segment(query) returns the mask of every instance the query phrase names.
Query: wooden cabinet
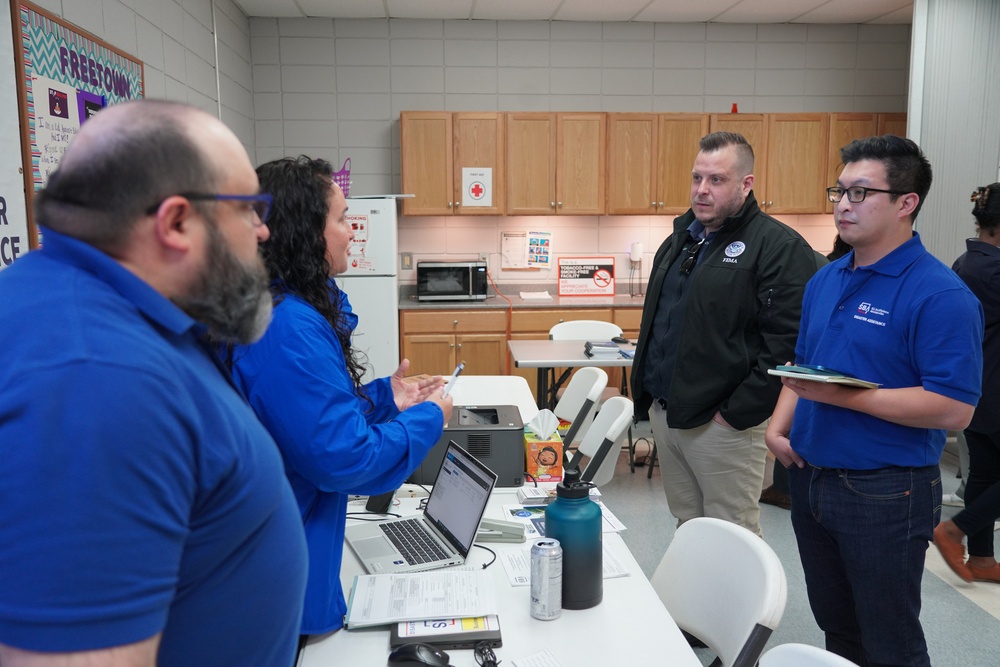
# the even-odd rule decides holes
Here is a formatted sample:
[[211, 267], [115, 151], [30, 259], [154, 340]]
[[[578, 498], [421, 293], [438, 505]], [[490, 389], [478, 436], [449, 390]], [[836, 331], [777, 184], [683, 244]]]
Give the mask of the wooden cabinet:
[[876, 134], [880, 136], [884, 134], [893, 134], [902, 137], [907, 137], [907, 113], [879, 113], [877, 116], [877, 123]]
[[507, 142], [506, 212], [511, 215], [598, 215], [603, 213], [605, 200], [606, 118], [604, 113], [507, 113]]
[[801, 114], [769, 114], [766, 156], [766, 186], [764, 190], [767, 201], [765, 211], [770, 214], [803, 214], [823, 212], [828, 201], [825, 193], [827, 173], [827, 151], [829, 127], [829, 115], [820, 113]]
[[[497, 215], [503, 213], [504, 186], [504, 132], [503, 113], [402, 112], [400, 116], [400, 145], [402, 190], [415, 197], [403, 200], [403, 215]], [[463, 168], [489, 168], [492, 174], [492, 206], [463, 206]]]
[[466, 362], [465, 372], [472, 375], [505, 375], [506, 354], [506, 312], [501, 310], [468, 309], [464, 310], [438, 310], [400, 311], [401, 356], [410, 360], [410, 374], [423, 373], [448, 376], [460, 361]]
[[699, 151], [699, 140], [709, 132], [709, 117], [705, 114], [661, 114], [658, 121], [656, 186], [657, 190], [657, 203], [656, 212], [663, 214], [683, 214], [690, 206], [690, 198], [692, 178], [691, 174], [694, 161]]
[[658, 121], [657, 114], [625, 113], [610, 113], [608, 117], [608, 213], [613, 215], [646, 214], [654, 213], [656, 200], [655, 189]]
[[613, 214], [676, 214], [685, 212], [690, 206], [691, 167], [698, 152], [698, 144], [701, 137], [708, 133], [708, 116], [703, 114], [645, 114], [623, 113], [609, 115], [609, 198], [608, 213]]
[[[827, 174], [824, 189], [835, 185], [843, 166], [840, 155], [840, 149], [856, 139], [885, 134], [895, 134], [899, 136], [906, 136], [906, 113], [835, 113], [830, 115], [829, 146], [827, 160]], [[832, 213], [835, 205], [827, 199], [825, 203], [825, 212]]]
[[711, 131], [729, 131], [741, 133], [755, 150], [755, 175], [754, 194], [762, 210], [770, 214], [792, 214], [821, 213], [825, 211], [825, 183], [827, 175], [827, 148], [829, 128], [829, 115], [821, 113], [800, 114], [712, 114], [710, 124]]

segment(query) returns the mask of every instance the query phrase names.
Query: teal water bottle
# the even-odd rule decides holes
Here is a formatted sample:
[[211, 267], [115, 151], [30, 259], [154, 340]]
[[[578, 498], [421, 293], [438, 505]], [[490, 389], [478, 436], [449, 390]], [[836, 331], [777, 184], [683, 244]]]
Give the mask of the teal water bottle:
[[602, 518], [600, 507], [590, 499], [589, 493], [592, 483], [579, 481], [580, 474], [578, 469], [567, 469], [562, 482], [557, 485], [557, 498], [545, 508], [545, 536], [559, 541], [563, 551], [562, 604], [563, 609], [585, 609], [595, 606], [601, 602], [603, 595]]

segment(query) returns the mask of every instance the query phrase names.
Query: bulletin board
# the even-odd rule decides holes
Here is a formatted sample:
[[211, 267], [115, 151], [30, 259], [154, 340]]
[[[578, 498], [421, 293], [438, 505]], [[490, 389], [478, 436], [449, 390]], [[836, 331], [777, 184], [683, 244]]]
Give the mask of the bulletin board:
[[144, 96], [144, 74], [142, 62], [81, 29], [28, 2], [14, 2], [12, 6], [23, 167], [31, 248], [38, 247], [38, 234], [31, 214], [31, 201], [35, 192], [43, 187], [50, 173], [56, 169], [70, 141], [87, 118], [106, 106]]

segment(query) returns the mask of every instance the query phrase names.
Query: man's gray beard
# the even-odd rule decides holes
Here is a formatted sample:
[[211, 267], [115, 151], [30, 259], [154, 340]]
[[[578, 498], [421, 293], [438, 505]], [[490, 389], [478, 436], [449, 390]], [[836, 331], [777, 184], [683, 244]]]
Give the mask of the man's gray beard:
[[259, 256], [251, 263], [244, 263], [239, 260], [225, 242], [214, 221], [208, 220], [208, 262], [196, 280], [187, 296], [174, 299], [175, 303], [190, 316], [207, 326], [209, 339], [218, 343], [250, 344], [260, 339], [270, 323], [273, 305], [268, 288], [269, 279], [266, 268]]

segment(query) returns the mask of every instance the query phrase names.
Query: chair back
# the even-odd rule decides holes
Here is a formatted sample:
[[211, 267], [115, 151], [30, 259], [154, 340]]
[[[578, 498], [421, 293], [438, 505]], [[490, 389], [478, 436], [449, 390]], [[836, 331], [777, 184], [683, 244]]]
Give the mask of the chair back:
[[703, 641], [719, 658], [723, 667], [754, 667], [769, 637], [780, 621], [786, 604], [787, 586], [785, 574], [777, 555], [761, 538], [743, 527], [715, 518], [701, 517], [686, 521], [679, 528], [651, 579], [651, 583], [678, 626]]
[[608, 483], [614, 475], [622, 439], [632, 420], [633, 412], [633, 402], [623, 396], [616, 396], [607, 400], [582, 438], [579, 448], [567, 467], [579, 467], [582, 458], [587, 455], [590, 459], [586, 467], [581, 472], [581, 480], [593, 482], [598, 487]]
[[586, 432], [593, 418], [596, 406], [599, 401], [608, 381], [607, 373], [603, 369], [595, 367], [585, 367], [579, 369], [571, 378], [557, 404], [553, 409], [553, 413], [559, 418], [572, 423], [563, 440], [565, 447], [569, 447], [578, 436]]
[[789, 643], [775, 646], [762, 655], [759, 663], [759, 667], [858, 667], [854, 662], [823, 649], [809, 645], [794, 643]]
[[554, 340], [582, 340], [607, 341], [614, 337], [622, 335], [622, 330], [617, 324], [596, 320], [577, 320], [558, 323], [549, 329], [549, 339]]

